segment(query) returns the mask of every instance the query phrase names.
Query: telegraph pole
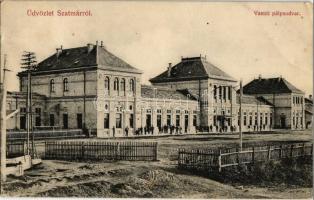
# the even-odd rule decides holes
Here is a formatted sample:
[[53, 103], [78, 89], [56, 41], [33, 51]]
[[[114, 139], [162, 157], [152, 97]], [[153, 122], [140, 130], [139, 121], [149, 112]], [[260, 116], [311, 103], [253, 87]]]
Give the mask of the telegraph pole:
[[27, 69], [27, 94], [26, 109], [27, 115], [27, 155], [30, 155], [30, 131], [32, 134], [32, 158], [34, 158], [34, 141], [33, 124], [32, 115], [33, 117], [32, 106], [32, 101], [31, 82], [31, 72], [34, 68], [36, 64], [36, 58], [35, 53], [31, 52], [24, 52], [24, 53], [21, 60], [23, 62], [21, 63], [22, 67], [23, 68]]
[[240, 114], [239, 127], [239, 137], [240, 141], [239, 145], [240, 147], [240, 151], [242, 151], [242, 99], [243, 91], [242, 82], [242, 78], [240, 81], [240, 94], [239, 105], [240, 111], [239, 109]]
[[[7, 94], [5, 78], [6, 77], [5, 75], [6, 71], [10, 71], [6, 69], [6, 55], [4, 55], [3, 74], [2, 82], [1, 87], [1, 132], [1, 141], [0, 145], [1, 145], [0, 149], [1, 151], [0, 155], [1, 159], [0, 160], [1, 164], [1, 168], [0, 173], [1, 171], [1, 178], [0, 176], [1, 182], [1, 186], [0, 191], [2, 195], [3, 189], [2, 185], [6, 180], [6, 98]], [[2, 69], [1, 67], [0, 72]], [[1, 76], [0, 79], [1, 81]]]

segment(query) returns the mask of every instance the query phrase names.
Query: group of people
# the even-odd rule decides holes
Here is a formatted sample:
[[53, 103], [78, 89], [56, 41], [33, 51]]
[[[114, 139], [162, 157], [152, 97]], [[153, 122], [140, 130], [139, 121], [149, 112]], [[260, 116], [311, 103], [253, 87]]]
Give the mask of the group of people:
[[[181, 134], [183, 133], [182, 128], [183, 127], [171, 125], [165, 125], [162, 127], [157, 127], [158, 129], [158, 133], [160, 134], [165, 133], [165, 134], [169, 133], [170, 135], [175, 134]], [[142, 127], [138, 128], [135, 132], [135, 135], [154, 135], [154, 133], [155, 127], [151, 126], [144, 126], [146, 127]]]

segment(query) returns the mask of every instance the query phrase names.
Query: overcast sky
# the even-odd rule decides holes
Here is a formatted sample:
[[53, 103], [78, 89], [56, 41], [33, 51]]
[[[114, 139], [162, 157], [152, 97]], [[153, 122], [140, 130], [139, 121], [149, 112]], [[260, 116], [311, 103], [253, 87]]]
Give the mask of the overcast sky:
[[[236, 79], [243, 78], [244, 84], [260, 74], [264, 77], [276, 77], [281, 75], [294, 85], [308, 94], [312, 94], [313, 61], [312, 32], [312, 4], [308, 3], [246, 3], [180, 2], [102, 2], [98, 1], [92, 2], [77, 1], [59, 2], [12, 2], [4, 1], [1, 8], [1, 54], [8, 54], [8, 66], [14, 71], [9, 74], [9, 90], [18, 90], [18, 80], [15, 74], [20, 71], [20, 60], [23, 50], [35, 52], [39, 61], [55, 53], [55, 49], [61, 45], [65, 48], [84, 46], [88, 43], [95, 43], [96, 40], [103, 41], [107, 49], [133, 66], [143, 71], [142, 82], [147, 84], [149, 79], [165, 70], [169, 62], [176, 64], [183, 57], [206, 55], [208, 61], [225, 71]], [[57, 9], [68, 10], [90, 10], [93, 16], [89, 17], [57, 17]], [[288, 11], [299, 12], [300, 16], [256, 16], [253, 11]], [[52, 10], [56, 13], [54, 17], [39, 17], [27, 16], [27, 9], [41, 11]]]

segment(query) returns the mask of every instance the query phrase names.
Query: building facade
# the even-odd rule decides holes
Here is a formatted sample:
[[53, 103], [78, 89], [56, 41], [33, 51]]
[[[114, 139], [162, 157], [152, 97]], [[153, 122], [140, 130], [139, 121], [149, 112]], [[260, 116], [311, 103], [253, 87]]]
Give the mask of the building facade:
[[[96, 133], [98, 137], [113, 137], [147, 135], [174, 134], [193, 134], [199, 131], [214, 132], [233, 132], [239, 130], [239, 95], [236, 89], [238, 85], [237, 81], [229, 75], [207, 61], [206, 57], [182, 58], [180, 62], [174, 66], [170, 63], [167, 69], [159, 75], [150, 79], [151, 85], [141, 85], [141, 78], [142, 72], [111, 53], [101, 45], [88, 44], [82, 47], [66, 49], [58, 48], [55, 53], [38, 64], [31, 74], [33, 127], [39, 127], [44, 126], [65, 129], [89, 129]], [[268, 91], [264, 93], [256, 89], [249, 82], [244, 88], [244, 95], [242, 99], [242, 131], [267, 131], [278, 127], [283, 128], [300, 129], [304, 128], [304, 108], [303, 93], [290, 84], [289, 91]], [[9, 120], [7, 128], [21, 130], [26, 128], [26, 112], [27, 72], [23, 71], [18, 74], [20, 81], [20, 92], [8, 92], [7, 107], [9, 111], [19, 110], [20, 112]], [[285, 84], [289, 83], [282, 78], [281, 81]], [[260, 84], [261, 88], [268, 86]]]

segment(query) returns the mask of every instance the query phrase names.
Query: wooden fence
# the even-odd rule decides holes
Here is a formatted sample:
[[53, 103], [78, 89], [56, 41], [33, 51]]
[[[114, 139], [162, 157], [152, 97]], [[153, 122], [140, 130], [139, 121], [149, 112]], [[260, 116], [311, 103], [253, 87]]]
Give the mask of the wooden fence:
[[97, 141], [94, 142], [90, 141], [86, 142], [78, 141], [47, 141], [45, 144], [45, 154], [44, 158], [47, 159], [70, 160], [119, 160], [142, 161], [157, 161], [157, 142], [119, 142]]
[[7, 142], [6, 151], [6, 155], [8, 158], [12, 158], [16, 157], [23, 156], [25, 155], [27, 150], [27, 146], [26, 142], [22, 141], [18, 141], [20, 142]]
[[264, 162], [270, 160], [279, 160], [283, 158], [289, 158], [313, 155], [313, 144], [303, 143], [301, 144], [289, 144], [277, 146], [252, 147], [248, 147], [240, 151], [232, 149], [215, 149], [217, 150], [210, 149], [206, 150], [202, 149], [187, 150], [183, 149], [179, 149], [178, 154], [178, 167], [182, 169], [194, 170], [201, 171], [209, 171], [216, 170], [221, 171], [224, 167], [234, 166], [242, 164], [246, 164], [258, 162]]

